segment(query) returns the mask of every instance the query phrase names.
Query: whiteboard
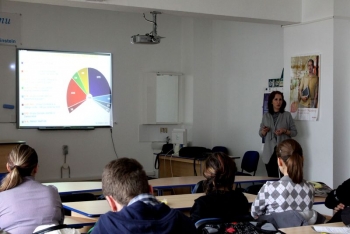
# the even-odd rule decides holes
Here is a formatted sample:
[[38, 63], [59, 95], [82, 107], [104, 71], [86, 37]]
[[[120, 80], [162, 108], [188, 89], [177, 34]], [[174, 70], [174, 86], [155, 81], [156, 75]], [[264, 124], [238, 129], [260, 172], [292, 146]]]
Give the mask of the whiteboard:
[[[1, 53], [0, 62], [0, 122], [3, 123], [16, 122], [16, 68], [15, 70], [16, 60], [16, 47], [7, 45], [0, 45], [0, 55]], [[3, 104], [7, 104], [15, 106], [15, 109], [9, 109], [3, 108]]]

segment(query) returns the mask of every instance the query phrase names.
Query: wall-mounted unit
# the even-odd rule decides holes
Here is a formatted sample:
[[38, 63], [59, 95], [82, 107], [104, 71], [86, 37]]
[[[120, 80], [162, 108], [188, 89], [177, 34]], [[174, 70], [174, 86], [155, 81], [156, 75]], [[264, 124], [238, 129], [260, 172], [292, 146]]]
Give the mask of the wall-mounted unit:
[[143, 84], [143, 124], [179, 124], [179, 92], [180, 76], [183, 74], [173, 73], [148, 73], [144, 75]]

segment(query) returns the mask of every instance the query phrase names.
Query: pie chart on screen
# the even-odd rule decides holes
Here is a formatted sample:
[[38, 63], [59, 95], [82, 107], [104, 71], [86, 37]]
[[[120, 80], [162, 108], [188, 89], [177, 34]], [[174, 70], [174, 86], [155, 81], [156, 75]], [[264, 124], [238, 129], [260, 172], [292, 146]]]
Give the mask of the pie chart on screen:
[[[67, 106], [69, 113], [74, 111], [80, 107], [78, 106], [86, 105], [92, 101], [96, 103], [103, 109], [108, 112], [110, 112], [111, 106], [111, 90], [109, 85], [105, 77], [101, 72], [96, 69], [92, 68], [83, 68], [76, 72], [71, 79], [68, 86], [67, 91]], [[92, 109], [91, 109], [92, 112], [97, 111]], [[96, 104], [91, 107], [95, 108]]]

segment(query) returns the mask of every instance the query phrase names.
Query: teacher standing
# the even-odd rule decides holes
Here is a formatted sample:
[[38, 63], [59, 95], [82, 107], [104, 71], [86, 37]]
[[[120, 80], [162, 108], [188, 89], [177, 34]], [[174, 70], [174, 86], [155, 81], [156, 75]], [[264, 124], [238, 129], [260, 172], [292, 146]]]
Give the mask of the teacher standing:
[[284, 99], [283, 93], [278, 91], [274, 91], [269, 95], [268, 102], [268, 113], [264, 114], [260, 125], [259, 134], [261, 137], [265, 137], [265, 142], [263, 151], [262, 155], [262, 159], [265, 164], [268, 176], [271, 177], [280, 177], [279, 173], [279, 169], [277, 163], [277, 158], [275, 148], [279, 143], [286, 139], [297, 136], [297, 130], [292, 117], [290, 113], [284, 110], [286, 106], [286, 103]]

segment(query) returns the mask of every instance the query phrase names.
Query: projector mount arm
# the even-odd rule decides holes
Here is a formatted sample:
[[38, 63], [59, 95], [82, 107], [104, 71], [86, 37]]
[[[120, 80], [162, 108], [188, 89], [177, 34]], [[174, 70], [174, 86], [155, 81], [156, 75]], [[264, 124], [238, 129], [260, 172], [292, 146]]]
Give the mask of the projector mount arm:
[[151, 12], [150, 12], [153, 16], [153, 21], [149, 20], [146, 18], [144, 12], [143, 15], [145, 20], [153, 24], [153, 31], [149, 33], [149, 35], [156, 39], [159, 39], [159, 36], [157, 34], [157, 24], [156, 22], [157, 14], [161, 14], [161, 12], [153, 11]]

